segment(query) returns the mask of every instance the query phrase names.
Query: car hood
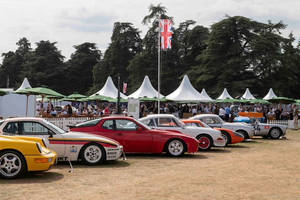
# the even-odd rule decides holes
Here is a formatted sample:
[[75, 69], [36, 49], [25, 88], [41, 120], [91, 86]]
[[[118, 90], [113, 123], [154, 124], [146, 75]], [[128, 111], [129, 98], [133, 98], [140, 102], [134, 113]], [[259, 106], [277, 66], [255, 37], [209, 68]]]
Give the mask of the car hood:
[[204, 133], [219, 134], [220, 134], [220, 131], [218, 130], [212, 129], [214, 128], [199, 127], [185, 126], [184, 128], [190, 131], [194, 131], [198, 133], [200, 132], [198, 131], [203, 131]]
[[192, 137], [191, 137], [178, 131], [174, 130], [168, 130], [156, 129], [152, 129], [148, 131], [152, 132], [151, 133], [160, 135], [175, 136], [183, 137], [194, 138]]
[[77, 139], [93, 141], [98, 142], [103, 142], [112, 144], [117, 146], [121, 146], [120, 143], [112, 139], [102, 136], [98, 135], [94, 135], [86, 133], [70, 131], [62, 135], [65, 139]]
[[231, 127], [238, 127], [251, 128], [251, 125], [243, 122], [230, 123], [226, 122], [222, 124], [224, 125], [222, 126]]

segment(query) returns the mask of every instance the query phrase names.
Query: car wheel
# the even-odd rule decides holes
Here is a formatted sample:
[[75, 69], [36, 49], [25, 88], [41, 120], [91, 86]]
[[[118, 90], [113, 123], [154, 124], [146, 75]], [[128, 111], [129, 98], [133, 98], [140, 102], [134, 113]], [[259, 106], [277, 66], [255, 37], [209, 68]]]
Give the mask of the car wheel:
[[18, 152], [9, 150], [10, 151], [5, 151], [0, 153], [0, 176], [8, 179], [12, 179], [17, 177], [21, 175], [25, 172], [26, 168], [26, 162], [23, 156], [19, 153]]
[[249, 139], [248, 133], [246, 131], [242, 130], [238, 130], [235, 132], [237, 132], [243, 135], [244, 136], [244, 140]]
[[225, 146], [227, 146], [230, 142], [229, 143], [230, 139], [230, 136], [225, 133], [222, 132], [222, 136], [225, 141]]
[[281, 130], [278, 128], [272, 128], [269, 133], [269, 136], [273, 139], [279, 139], [281, 135]]
[[174, 140], [169, 141], [166, 147], [166, 150], [168, 154], [175, 157], [183, 155], [185, 151], [185, 145], [182, 141], [177, 139], [172, 139]]
[[212, 140], [209, 136], [205, 135], [201, 135], [197, 137], [197, 138], [199, 142], [199, 150], [209, 150], [211, 148], [212, 144]]
[[105, 151], [103, 147], [101, 145], [97, 144], [89, 144], [84, 147], [83, 146], [82, 155], [82, 160], [88, 165], [95, 165], [100, 163], [104, 161], [105, 159]]

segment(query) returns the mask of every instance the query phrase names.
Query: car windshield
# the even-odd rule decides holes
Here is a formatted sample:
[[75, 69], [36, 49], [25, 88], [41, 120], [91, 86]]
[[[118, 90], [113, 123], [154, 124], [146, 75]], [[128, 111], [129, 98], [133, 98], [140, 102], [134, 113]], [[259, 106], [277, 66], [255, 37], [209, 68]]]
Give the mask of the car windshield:
[[63, 134], [67, 132], [66, 131], [60, 128], [46, 120], [43, 120], [44, 123], [50, 127], [56, 130], [59, 134]]
[[0, 127], [1, 125], [4, 121], [5, 120], [0, 120]]
[[90, 120], [80, 123], [76, 124], [75, 127], [85, 127], [96, 126], [101, 119], [102, 118], [97, 118], [99, 119]]
[[149, 129], [147, 130], [153, 129], [147, 125], [143, 122], [139, 120], [134, 119], [136, 123], [140, 124], [141, 125], [147, 129]]

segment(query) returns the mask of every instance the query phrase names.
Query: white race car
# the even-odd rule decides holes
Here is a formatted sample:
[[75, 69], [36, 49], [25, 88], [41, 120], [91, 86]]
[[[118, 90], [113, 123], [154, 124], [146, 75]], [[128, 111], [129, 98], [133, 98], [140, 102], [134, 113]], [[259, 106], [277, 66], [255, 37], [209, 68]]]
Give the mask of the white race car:
[[202, 121], [208, 125], [213, 128], [224, 128], [228, 129], [241, 133], [244, 137], [246, 139], [252, 138], [254, 134], [254, 129], [251, 125], [244, 123], [232, 123], [224, 122], [218, 115], [212, 114], [200, 114], [192, 117], [189, 119], [194, 119]]
[[207, 150], [211, 148], [213, 146], [220, 147], [224, 147], [226, 144], [226, 142], [222, 135], [220, 131], [209, 128], [197, 127], [187, 126], [174, 116], [169, 114], [156, 114], [152, 115], [149, 115], [146, 117], [139, 119], [140, 121], [153, 128], [171, 131], [175, 132], [179, 132], [190, 136], [196, 138], [199, 142], [199, 149], [203, 150]]
[[74, 161], [83, 161], [89, 165], [94, 165], [102, 162], [106, 160], [115, 160], [121, 157], [123, 153], [123, 147], [117, 142], [111, 139], [102, 136], [98, 136], [90, 135], [85, 133], [73, 132], [67, 132], [63, 130], [51, 123], [41, 118], [11, 118], [0, 121], [0, 135], [15, 135], [37, 137], [44, 138], [45, 144], [48, 148], [54, 150], [57, 154], [58, 160], [67, 161], [67, 160]]

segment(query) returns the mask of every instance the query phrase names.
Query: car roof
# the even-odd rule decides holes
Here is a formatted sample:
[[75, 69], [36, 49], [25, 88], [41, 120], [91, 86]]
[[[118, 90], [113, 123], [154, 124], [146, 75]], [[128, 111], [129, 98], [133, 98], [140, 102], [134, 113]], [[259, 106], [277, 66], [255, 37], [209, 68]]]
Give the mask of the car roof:
[[43, 119], [44, 118], [32, 117], [16, 117], [12, 118], [8, 118], [3, 121], [9, 122], [16, 121], [42, 121]]
[[198, 117], [206, 117], [219, 116], [215, 114], [199, 114], [194, 116], [191, 118]]
[[148, 116], [144, 117], [144, 119], [149, 118], [164, 117], [176, 117], [174, 115], [170, 114], [149, 114], [151, 115], [146, 115]]

